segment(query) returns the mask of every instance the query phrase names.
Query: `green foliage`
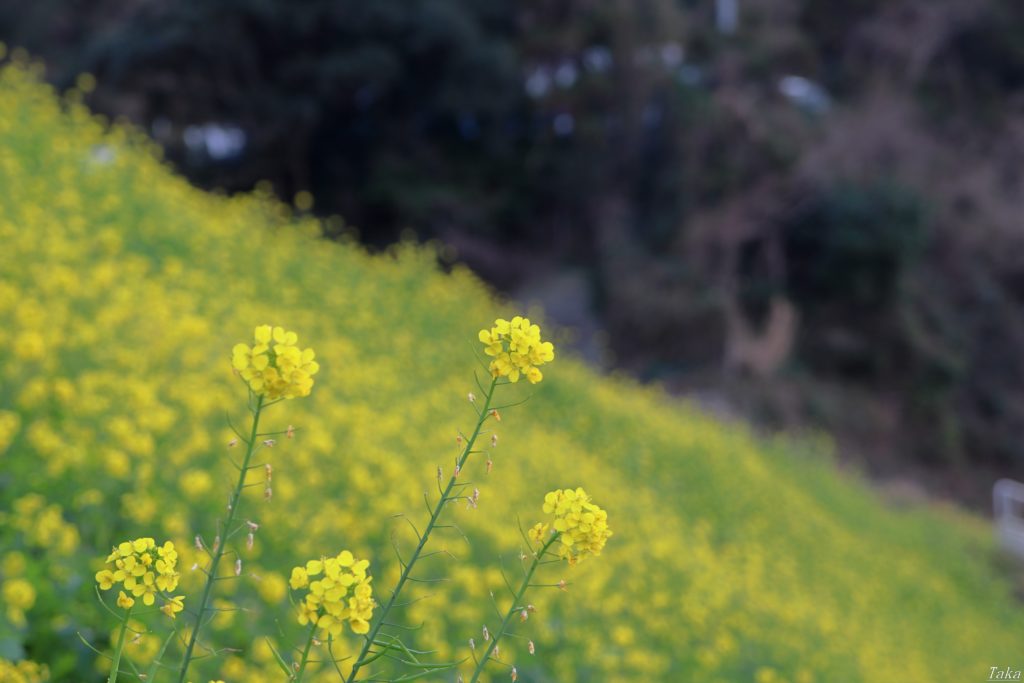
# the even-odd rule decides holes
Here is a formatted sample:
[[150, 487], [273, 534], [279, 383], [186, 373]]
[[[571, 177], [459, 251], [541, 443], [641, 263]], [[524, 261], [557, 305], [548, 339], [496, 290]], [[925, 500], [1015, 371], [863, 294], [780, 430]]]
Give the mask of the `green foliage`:
[[[151, 155], [152, 143], [119, 127], [105, 133], [78, 104], [60, 105], [19, 66], [0, 72], [0, 315], [13, 322], [0, 328], [0, 451], [0, 580], [28, 577], [38, 594], [23, 627], [6, 610], [0, 616], [0, 641], [15, 641], [62, 680], [91, 679], [98, 659], [75, 634], [103, 647], [113, 628], [95, 600], [92, 577], [113, 541], [145, 535], [174, 539], [185, 568], [201, 556], [191, 546], [198, 532], [209, 542], [231, 478], [225, 412], [240, 404], [239, 382], [230, 372], [231, 348], [261, 322], [280, 322], [300, 331], [323, 365], [311, 398], [280, 405], [273, 427], [296, 426], [295, 439], [283, 439], [272, 449], [274, 496], [264, 502], [261, 471], [241, 503], [261, 525], [252, 551], [245, 554], [242, 581], [224, 581], [223, 611], [210, 626], [209, 644], [232, 651], [202, 661], [194, 680], [280, 681], [274, 654], [302, 641], [286, 598], [286, 572], [299, 561], [348, 548], [370, 559], [375, 585], [392, 586], [400, 569], [391, 544], [407, 550], [413, 542], [399, 513], [422, 520], [422, 492], [457, 453], [456, 433], [475, 419], [469, 405], [477, 330], [505, 309], [465, 270], [441, 274], [432, 251], [405, 246], [379, 256], [316, 238], [317, 225], [262, 195], [227, 198], [204, 194], [171, 174]], [[615, 533], [600, 559], [566, 575], [570, 593], [538, 591], [534, 616], [516, 628], [538, 644], [532, 657], [519, 641], [503, 641], [502, 656], [517, 664], [520, 681], [817, 681], [970, 680], [1019, 655], [1024, 620], [1007, 578], [994, 569], [991, 533], [984, 521], [938, 505], [892, 509], [859, 482], [834, 472], [826, 443], [765, 440], [628, 380], [600, 376], [572, 358], [559, 357], [527, 403], [505, 413], [490, 475], [477, 460], [464, 470], [480, 487], [479, 509], [453, 512], [469, 543], [456, 533], [436, 539], [460, 560], [434, 559], [424, 568], [451, 581], [421, 588], [401, 618], [406, 625], [425, 624], [410, 646], [459, 660], [484, 623], [496, 624], [489, 596], [504, 583], [499, 568], [519, 572], [517, 516], [527, 526], [541, 514], [538, 492], [580, 483], [603, 504]], [[163, 642], [150, 633], [125, 647], [128, 660], [147, 661]], [[186, 572], [181, 585], [187, 604], [202, 584], [198, 573]]]
[[878, 311], [898, 300], [900, 282], [921, 256], [926, 240], [924, 209], [916, 196], [895, 186], [881, 183], [869, 187], [846, 183], [837, 185], [811, 197], [784, 223], [783, 230], [789, 277], [787, 290], [805, 313], [813, 316], [823, 308], [831, 307], [845, 311]]

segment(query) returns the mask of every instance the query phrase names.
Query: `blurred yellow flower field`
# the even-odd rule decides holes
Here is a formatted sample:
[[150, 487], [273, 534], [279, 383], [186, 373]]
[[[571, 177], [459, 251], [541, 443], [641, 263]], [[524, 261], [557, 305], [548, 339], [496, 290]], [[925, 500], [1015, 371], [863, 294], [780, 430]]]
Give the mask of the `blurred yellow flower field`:
[[[203, 635], [220, 654], [197, 661], [192, 680], [282, 681], [271, 647], [287, 651], [305, 637], [288, 594], [293, 568], [344, 549], [370, 562], [375, 597], [383, 599], [401, 571], [393, 546], [407, 554], [416, 543], [409, 525], [427, 518], [422, 499], [459, 453], [461, 433], [477, 419], [467, 395], [478, 390], [481, 325], [514, 313], [462, 268], [441, 272], [431, 249], [408, 246], [371, 256], [356, 246], [319, 240], [319, 224], [264, 195], [227, 197], [199, 192], [165, 168], [154, 145], [129, 128], [98, 121], [70, 94], [59, 97], [22, 63], [0, 71], [0, 348], [0, 659], [46, 663], [53, 680], [101, 680], [105, 662], [78, 637], [108, 651], [117, 628], [97, 600], [95, 577], [115, 544], [139, 537], [173, 541], [186, 610], [204, 584], [195, 536], [212, 541], [232, 488], [230, 420], [244, 418], [246, 389], [233, 370], [247, 371], [246, 381], [307, 397], [277, 405], [265, 419], [288, 435], [260, 453], [268, 466], [252, 470], [239, 515], [257, 525], [252, 544], [224, 569], [240, 577], [217, 585], [216, 615]], [[504, 387], [499, 403], [527, 402], [503, 411], [484, 447], [489, 464], [477, 462], [462, 475], [479, 490], [472, 504], [450, 506], [451, 528], [437, 531], [422, 572], [450, 580], [411, 586], [413, 602], [393, 615], [412, 630], [409, 641], [443, 659], [471, 658], [469, 641], [501, 623], [489, 596], [522, 571], [523, 530], [537, 521], [545, 492], [581, 486], [600, 503], [613, 534], [594, 561], [545, 565], [529, 599], [536, 609], [500, 646], [521, 681], [883, 682], [984, 680], [991, 666], [1023, 666], [1024, 616], [1007, 579], [995, 569], [993, 544], [983, 521], [937, 505], [892, 510], [857, 480], [836, 474], [825, 443], [757, 439], [736, 424], [724, 424], [657, 390], [598, 375], [565, 354], [539, 372], [550, 355], [538, 339], [525, 346], [533, 361], [496, 357], [498, 374], [531, 380]], [[279, 342], [291, 348], [291, 384], [267, 375], [257, 347], [235, 347], [265, 321], [284, 326]], [[161, 648], [169, 619], [159, 613], [138, 618], [156, 632], [128, 640], [124, 657], [145, 665]], [[0, 662], [0, 680], [36, 680], [33, 667], [21, 666]], [[359, 636], [346, 627], [337, 642], [348, 655], [359, 650]], [[332, 666], [312, 665], [316, 680], [339, 680]], [[317, 360], [294, 345], [284, 330], [298, 330]]]

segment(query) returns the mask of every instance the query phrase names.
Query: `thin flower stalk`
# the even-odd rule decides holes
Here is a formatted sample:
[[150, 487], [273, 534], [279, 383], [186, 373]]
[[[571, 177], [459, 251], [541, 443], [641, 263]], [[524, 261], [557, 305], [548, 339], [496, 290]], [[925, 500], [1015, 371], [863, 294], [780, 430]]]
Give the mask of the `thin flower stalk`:
[[497, 632], [493, 633], [481, 657], [478, 662], [469, 683], [475, 683], [484, 669], [492, 652], [497, 648], [499, 642], [506, 632], [514, 617], [527, 609], [523, 604], [524, 596], [531, 584], [532, 578], [536, 570], [540, 565], [545, 555], [553, 544], [559, 539], [560, 533], [553, 533], [535, 555], [533, 561], [528, 569], [522, 582], [513, 597], [513, 601], [502, 622]]
[[[223, 537], [218, 536], [211, 551], [211, 561], [207, 572], [207, 579], [179, 671], [178, 683], [185, 682], [197, 639], [207, 611], [220, 563], [225, 553], [227, 542], [236, 531], [234, 525], [252, 456], [260, 444], [270, 448], [276, 443], [272, 438], [259, 442], [259, 422], [263, 410], [281, 401], [309, 395], [314, 383], [313, 376], [320, 370], [313, 350], [298, 347], [298, 334], [279, 326], [261, 325], [254, 329], [252, 346], [240, 342], [232, 348], [232, 365], [236, 373], [246, 384], [249, 391], [252, 422], [245, 455], [239, 468], [239, 477], [229, 500], [228, 513], [222, 529]], [[241, 573], [240, 563], [236, 563], [235, 576]], [[256, 400], [254, 407], [251, 402], [254, 396]]]
[[316, 624], [310, 624], [309, 632], [306, 644], [302, 653], [298, 668], [293, 679], [290, 675], [287, 680], [296, 683], [300, 683], [303, 679], [312, 646], [315, 639]]
[[446, 504], [455, 498], [451, 494], [457, 483], [457, 473], [461, 471], [473, 449], [484, 423], [490, 415], [490, 407], [499, 378], [494, 376], [484, 396], [483, 404], [475, 427], [456, 463], [456, 467], [433, 510], [430, 518], [413, 552], [405, 564], [398, 581], [389, 598], [383, 607], [378, 618], [365, 638], [364, 643], [345, 683], [352, 683], [357, 680], [360, 670], [370, 658], [375, 658], [375, 654], [370, 651], [382, 627], [388, 620], [388, 616], [397, 603], [399, 596], [437, 523]]
[[108, 679], [108, 683], [116, 683], [119, 672], [120, 663], [124, 647], [132, 607], [128, 607], [125, 611], [119, 632], [118, 641], [113, 656], [111, 670]]
[[225, 553], [227, 537], [234, 522], [252, 456], [256, 449], [259, 422], [264, 405], [264, 396], [259, 394], [252, 412], [252, 421], [250, 435], [246, 445], [246, 452], [239, 470], [239, 477], [231, 496], [226, 520], [223, 527], [225, 535], [212, 549], [211, 560], [207, 575], [206, 582], [183, 658], [178, 677], [178, 683], [185, 682], [195, 646], [210, 600], [220, 563]]

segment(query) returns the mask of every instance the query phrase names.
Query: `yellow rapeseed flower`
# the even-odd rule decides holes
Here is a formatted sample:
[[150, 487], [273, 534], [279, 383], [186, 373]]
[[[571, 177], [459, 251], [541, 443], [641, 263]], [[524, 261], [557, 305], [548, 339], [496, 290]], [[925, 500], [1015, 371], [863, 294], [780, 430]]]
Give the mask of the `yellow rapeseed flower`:
[[6, 606], [6, 614], [9, 620], [16, 625], [21, 626], [26, 624], [25, 613], [36, 603], [36, 590], [29, 581], [19, 578], [14, 578], [2, 582], [0, 589], [0, 597]]
[[489, 368], [493, 378], [506, 377], [514, 384], [523, 374], [533, 384], [540, 382], [544, 378], [539, 366], [554, 360], [554, 348], [553, 343], [541, 341], [539, 326], [520, 316], [516, 316], [510, 321], [498, 318], [490, 330], [481, 329], [477, 338], [485, 345], [485, 353], [495, 359], [491, 361]]
[[[546, 496], [542, 511], [555, 516], [550, 528], [559, 534], [558, 554], [572, 565], [590, 555], [598, 556], [612, 532], [608, 527], [606, 511], [591, 502], [590, 498], [583, 488], [550, 491]], [[537, 524], [530, 531], [531, 539], [538, 542], [546, 536], [548, 529], [547, 524]]]
[[293, 568], [289, 583], [293, 590], [297, 590], [308, 586], [308, 575], [304, 567], [296, 567]]
[[[27, 660], [15, 663], [0, 657], [0, 681], [7, 683], [43, 683], [50, 680], [48, 668], [43, 665]], [[0, 54], [2, 54], [2, 43], [0, 43]]]
[[288, 331], [281, 327], [261, 326], [255, 327], [253, 347], [242, 343], [234, 346], [232, 352], [232, 365], [254, 393], [270, 400], [281, 398], [287, 399], [309, 395], [313, 384], [312, 376], [318, 372], [319, 366], [315, 359], [315, 352], [311, 349], [301, 349], [297, 346], [298, 338], [295, 332]]
[[[119, 593], [117, 604], [126, 609], [135, 603], [124, 591], [129, 591], [133, 597], [140, 597], [146, 606], [153, 605], [158, 592], [174, 591], [178, 584], [180, 575], [176, 570], [178, 555], [173, 544], [169, 541], [158, 547], [152, 538], [141, 538], [119, 544], [106, 559], [106, 566], [94, 575], [100, 590], [108, 590], [119, 584], [125, 589]], [[181, 596], [168, 599], [168, 604], [161, 608], [171, 618], [182, 609]]]
[[305, 566], [295, 567], [292, 571], [290, 585], [295, 590], [309, 588], [299, 604], [298, 622], [303, 625], [311, 623], [322, 629], [324, 635], [340, 636], [346, 621], [353, 632], [359, 634], [367, 633], [374, 608], [376, 604], [372, 597], [372, 577], [367, 574], [369, 560], [357, 560], [349, 550], [343, 550], [337, 556], [309, 561]]
[[183, 611], [183, 596], [175, 596], [167, 599], [166, 603], [160, 608], [163, 613], [172, 619], [176, 619], [176, 613]]

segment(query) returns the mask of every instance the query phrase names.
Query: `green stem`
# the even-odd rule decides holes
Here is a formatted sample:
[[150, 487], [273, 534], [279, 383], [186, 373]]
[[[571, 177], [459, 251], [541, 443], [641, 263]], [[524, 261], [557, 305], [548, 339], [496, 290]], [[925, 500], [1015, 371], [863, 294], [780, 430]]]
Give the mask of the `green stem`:
[[196, 616], [194, 625], [185, 652], [179, 673], [178, 683], [184, 683], [197, 639], [217, 575], [219, 564], [223, 556], [232, 525], [236, 514], [243, 489], [251, 458], [255, 450], [259, 421], [263, 405], [263, 395], [258, 397], [253, 414], [251, 432], [243, 462], [240, 469], [238, 481], [230, 499], [227, 518], [223, 527], [223, 537], [215, 544], [206, 583]]
[[314, 639], [316, 625], [311, 623], [308, 639], [303, 652], [302, 655], [299, 668], [294, 679], [294, 683], [301, 683], [303, 678], [306, 666], [308, 662], [308, 658]]
[[132, 607], [129, 607], [126, 611], [121, 626], [117, 645], [113, 655], [111, 672], [108, 678], [108, 683], [115, 683], [117, 679], [128, 626], [129, 619]]
[[522, 600], [530, 584], [532, 577], [548, 549], [558, 538], [560, 534], [555, 533], [542, 547], [535, 557], [522, 583], [514, 596], [513, 601], [498, 631], [492, 635], [487, 647], [483, 653], [469, 682], [476, 683], [485, 666], [491, 653], [497, 645], [499, 640], [504, 636], [513, 617], [525, 608], [522, 604]]
[[[377, 620], [367, 635], [365, 641], [345, 683], [355, 683], [360, 668], [365, 664], [370, 650], [381, 628], [387, 621], [387, 617], [396, 604], [399, 595], [410, 575], [413, 567], [421, 554], [431, 533], [435, 526], [445, 505], [450, 500], [449, 496], [457, 481], [454, 471], [433, 511], [429, 521], [416, 547], [405, 566], [395, 587], [392, 591], [391, 596], [381, 611]], [[457, 466], [460, 471], [464, 466], [480, 433], [483, 424], [487, 418], [491, 401], [497, 384], [497, 378], [493, 378], [485, 396], [484, 404], [474, 430], [457, 462]]]

